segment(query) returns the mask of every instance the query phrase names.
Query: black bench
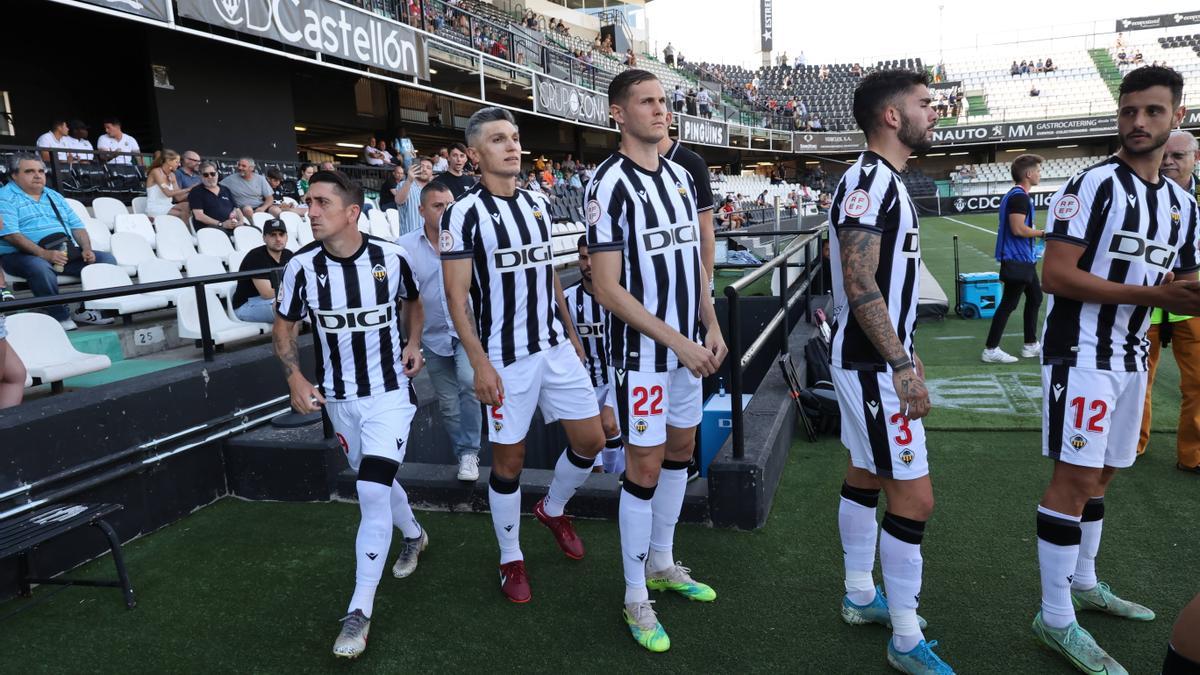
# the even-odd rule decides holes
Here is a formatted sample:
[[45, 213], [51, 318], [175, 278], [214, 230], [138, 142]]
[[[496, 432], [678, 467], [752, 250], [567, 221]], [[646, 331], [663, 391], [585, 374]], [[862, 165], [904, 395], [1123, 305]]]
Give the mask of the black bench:
[[[27, 598], [31, 595], [31, 584], [67, 585], [113, 587], [123, 589], [126, 607], [132, 610], [136, 603], [123, 558], [120, 541], [112, 527], [103, 519], [107, 516], [121, 510], [123, 506], [116, 504], [60, 504], [0, 521], [0, 560], [18, 556], [20, 593]], [[118, 576], [117, 581], [72, 580], [61, 578], [40, 578], [32, 575], [30, 556], [39, 545], [86, 525], [95, 526], [103, 532], [109, 543]]]

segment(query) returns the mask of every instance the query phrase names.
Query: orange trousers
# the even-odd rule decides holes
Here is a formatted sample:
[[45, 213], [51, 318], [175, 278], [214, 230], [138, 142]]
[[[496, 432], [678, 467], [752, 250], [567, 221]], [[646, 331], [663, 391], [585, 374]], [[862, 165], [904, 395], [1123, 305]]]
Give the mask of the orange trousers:
[[[1173, 323], [1173, 336], [1170, 345], [1180, 371], [1180, 386], [1182, 397], [1177, 433], [1177, 461], [1185, 467], [1191, 468], [1200, 465], [1200, 317]], [[1147, 335], [1150, 342], [1148, 383], [1137, 453], [1143, 454], [1147, 448], [1152, 415], [1152, 388], [1161, 351], [1159, 335], [1159, 325], [1151, 325]]]

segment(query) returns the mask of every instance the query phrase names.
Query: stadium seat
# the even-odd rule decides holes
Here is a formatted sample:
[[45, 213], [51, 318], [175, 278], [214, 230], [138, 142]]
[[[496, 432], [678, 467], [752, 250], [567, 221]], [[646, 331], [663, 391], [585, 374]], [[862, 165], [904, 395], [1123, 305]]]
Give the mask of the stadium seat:
[[[117, 297], [86, 301], [84, 305], [86, 309], [113, 311], [122, 316], [167, 307], [169, 303], [168, 299], [159, 295], [141, 293]], [[134, 286], [130, 277], [120, 266], [103, 263], [96, 263], [84, 267], [81, 273], [83, 291], [129, 286]]]
[[301, 226], [305, 219], [296, 213], [286, 211], [280, 214], [280, 218], [284, 223], [290, 239], [298, 239]]
[[155, 217], [153, 222], [154, 228], [157, 233], [161, 233], [165, 230], [171, 230], [179, 233], [187, 237], [195, 244], [196, 238], [194, 233], [186, 222], [175, 216], [167, 214]]
[[129, 232], [119, 232], [113, 234], [111, 240], [111, 251], [117, 262], [129, 275], [137, 274], [137, 267], [139, 263], [146, 259], [155, 257], [153, 250], [143, 237]]
[[263, 229], [264, 223], [274, 218], [271, 214], [263, 212], [255, 212], [253, 215], [251, 225], [252, 225], [261, 231]]
[[[212, 339], [215, 344], [224, 344], [234, 341], [263, 335], [263, 327], [267, 324], [250, 324], [231, 320], [219, 298], [210, 291], [206, 291], [207, 313]], [[187, 293], [178, 295], [177, 310], [177, 324], [179, 336], [184, 339], [201, 340], [201, 326], [195, 293]]]
[[246, 256], [246, 252], [240, 251], [234, 251], [230, 256], [227, 263], [230, 271], [240, 271], [241, 264]]
[[314, 237], [311, 224], [307, 219], [302, 219], [300, 226], [299, 233], [297, 238], [302, 247], [314, 241]]
[[244, 225], [236, 227], [233, 231], [233, 244], [236, 249], [245, 253], [253, 249], [263, 245], [263, 235], [260, 229]]
[[[188, 258], [185, 264], [188, 277], [195, 277], [226, 274], [226, 270], [222, 260], [216, 256], [195, 254]], [[236, 280], [209, 284], [205, 287], [221, 297], [230, 297], [233, 293], [237, 284]], [[237, 271], [236, 267], [229, 271]]]
[[67, 197], [65, 199], [67, 203], [80, 219], [86, 221], [86, 219], [92, 217], [83, 203], [76, 199]]
[[147, 216], [143, 214], [120, 214], [115, 216], [114, 227], [114, 232], [130, 232], [142, 237], [150, 244], [152, 248], [156, 245], [156, 236], [154, 228], [151, 222]]
[[399, 213], [398, 209], [389, 209], [384, 211], [383, 212], [385, 217], [392, 231], [396, 233], [397, 237], [399, 236], [400, 227], [399, 220]]
[[[175, 264], [155, 258], [142, 261], [138, 266], [138, 277], [139, 283], [147, 283], [180, 280], [184, 278]], [[146, 295], [161, 297], [174, 304], [177, 293], [183, 292], [193, 292], [189, 289], [173, 289], [175, 290], [152, 291], [146, 293]]]
[[397, 231], [393, 232], [387, 219], [379, 209], [373, 209], [370, 213], [368, 218], [369, 224], [369, 233], [374, 236], [389, 241], [394, 241], [397, 237]]
[[361, 213], [358, 222], [358, 228], [361, 232], [368, 233], [370, 232], [370, 222], [369, 218], [366, 213]]
[[58, 383], [67, 378], [103, 370], [111, 366], [111, 360], [105, 355], [86, 354], [75, 349], [59, 322], [48, 315], [37, 312], [28, 312], [7, 316], [8, 341], [25, 365], [29, 376], [35, 379], [35, 384]]
[[123, 203], [116, 199], [109, 197], [97, 197], [92, 204], [92, 209], [95, 218], [108, 227], [110, 231], [114, 229], [116, 216], [130, 213]]
[[97, 251], [111, 251], [111, 233], [107, 227], [94, 218], [88, 217], [83, 217], [82, 220], [89, 237], [92, 248]]
[[214, 256], [227, 264], [230, 256], [235, 250], [229, 237], [223, 232], [217, 229], [206, 227], [197, 231], [198, 251], [202, 255]]
[[157, 257], [180, 266], [190, 257], [197, 253], [192, 241], [192, 236], [185, 231], [165, 227], [156, 234], [157, 250]]
[[130, 209], [132, 213], [139, 214], [146, 214], [146, 209], [147, 197], [143, 196], [137, 196], [132, 199]]

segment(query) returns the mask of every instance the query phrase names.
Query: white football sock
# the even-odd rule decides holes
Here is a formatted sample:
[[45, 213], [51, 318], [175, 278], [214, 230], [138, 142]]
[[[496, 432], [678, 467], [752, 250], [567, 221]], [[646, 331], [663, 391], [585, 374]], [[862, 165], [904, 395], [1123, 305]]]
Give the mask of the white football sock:
[[1076, 570], [1071, 583], [1072, 588], [1080, 590], [1089, 590], [1095, 587], [1098, 582], [1095, 566], [1102, 534], [1104, 507], [1104, 497], [1094, 497], [1085, 505], [1082, 518], [1080, 523], [1081, 537]]
[[1077, 565], [1081, 541], [1080, 517], [1060, 513], [1039, 505], [1037, 512], [1037, 547], [1042, 593], [1042, 617], [1045, 624], [1052, 628], [1064, 628], [1076, 620], [1070, 592], [1071, 581]]
[[[875, 597], [875, 588], [873, 573], [878, 533], [875, 507], [868, 507], [844, 496], [840, 500], [838, 518], [840, 537], [844, 553], [845, 589], [849, 600], [856, 605], [863, 606], [871, 603]], [[874, 491], [876, 503], [878, 498], [878, 491]]]
[[407, 494], [398, 481], [393, 481], [390, 494], [392, 519], [395, 526], [401, 530], [403, 536], [408, 539], [419, 537], [421, 533], [421, 528], [417, 521], [409, 503]]
[[920, 628], [916, 612], [922, 583], [923, 562], [920, 545], [923, 535], [925, 523], [901, 517], [885, 512], [879, 546], [880, 561], [893, 629], [893, 643], [900, 652], [910, 652], [924, 637]]
[[658, 483], [652, 501], [652, 528], [651, 533], [649, 566], [652, 571], [659, 571], [673, 567], [675, 563], [673, 555], [673, 541], [675, 529], [682, 507], [687, 486], [687, 462], [674, 462], [666, 460], [661, 469]]
[[347, 613], [359, 608], [368, 618], [372, 615], [374, 596], [385, 567], [393, 529], [389, 486], [375, 482], [359, 480], [356, 484], [361, 515], [360, 524], [356, 538], [356, 558], [355, 589]]
[[523, 559], [519, 543], [521, 496], [519, 481], [519, 476], [510, 481], [498, 478], [493, 471], [489, 484], [488, 495], [493, 524], [500, 550], [500, 565]]
[[543, 508], [546, 514], [552, 517], [562, 516], [567, 503], [574, 495], [576, 491], [586, 480], [592, 471], [593, 460], [582, 457], [572, 449], [568, 448], [562, 452], [555, 466], [553, 478], [543, 504]]
[[623, 569], [626, 587], [625, 604], [648, 600], [648, 593], [645, 582], [645, 563], [650, 543], [653, 518], [652, 500], [655, 493], [655, 487], [645, 488], [632, 483], [629, 478], [625, 477], [619, 500], [618, 518], [619, 522]]

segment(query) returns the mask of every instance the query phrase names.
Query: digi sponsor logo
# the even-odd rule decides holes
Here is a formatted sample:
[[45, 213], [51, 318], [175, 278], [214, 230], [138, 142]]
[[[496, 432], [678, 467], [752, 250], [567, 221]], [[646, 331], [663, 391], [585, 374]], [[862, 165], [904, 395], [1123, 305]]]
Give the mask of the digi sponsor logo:
[[1139, 262], [1167, 273], [1172, 269], [1176, 253], [1172, 248], [1148, 239], [1137, 233], [1125, 232], [1115, 232], [1111, 239], [1108, 252], [1108, 257], [1131, 262]]
[[644, 251], [649, 254], [655, 255], [697, 244], [698, 240], [697, 228], [692, 224], [686, 224], [675, 227], [666, 227], [645, 231], [642, 235]]
[[576, 323], [576, 332], [580, 338], [599, 338], [603, 337], [605, 327], [603, 323]]
[[496, 268], [501, 272], [514, 272], [543, 266], [549, 264], [552, 259], [551, 247], [549, 243], [541, 243], [532, 245], [513, 247], [495, 251], [493, 255]]
[[342, 333], [365, 332], [376, 330], [393, 322], [395, 317], [395, 310], [393, 304], [382, 304], [377, 306], [354, 309], [328, 310], [319, 310], [315, 311], [317, 322], [322, 331], [332, 333]]

